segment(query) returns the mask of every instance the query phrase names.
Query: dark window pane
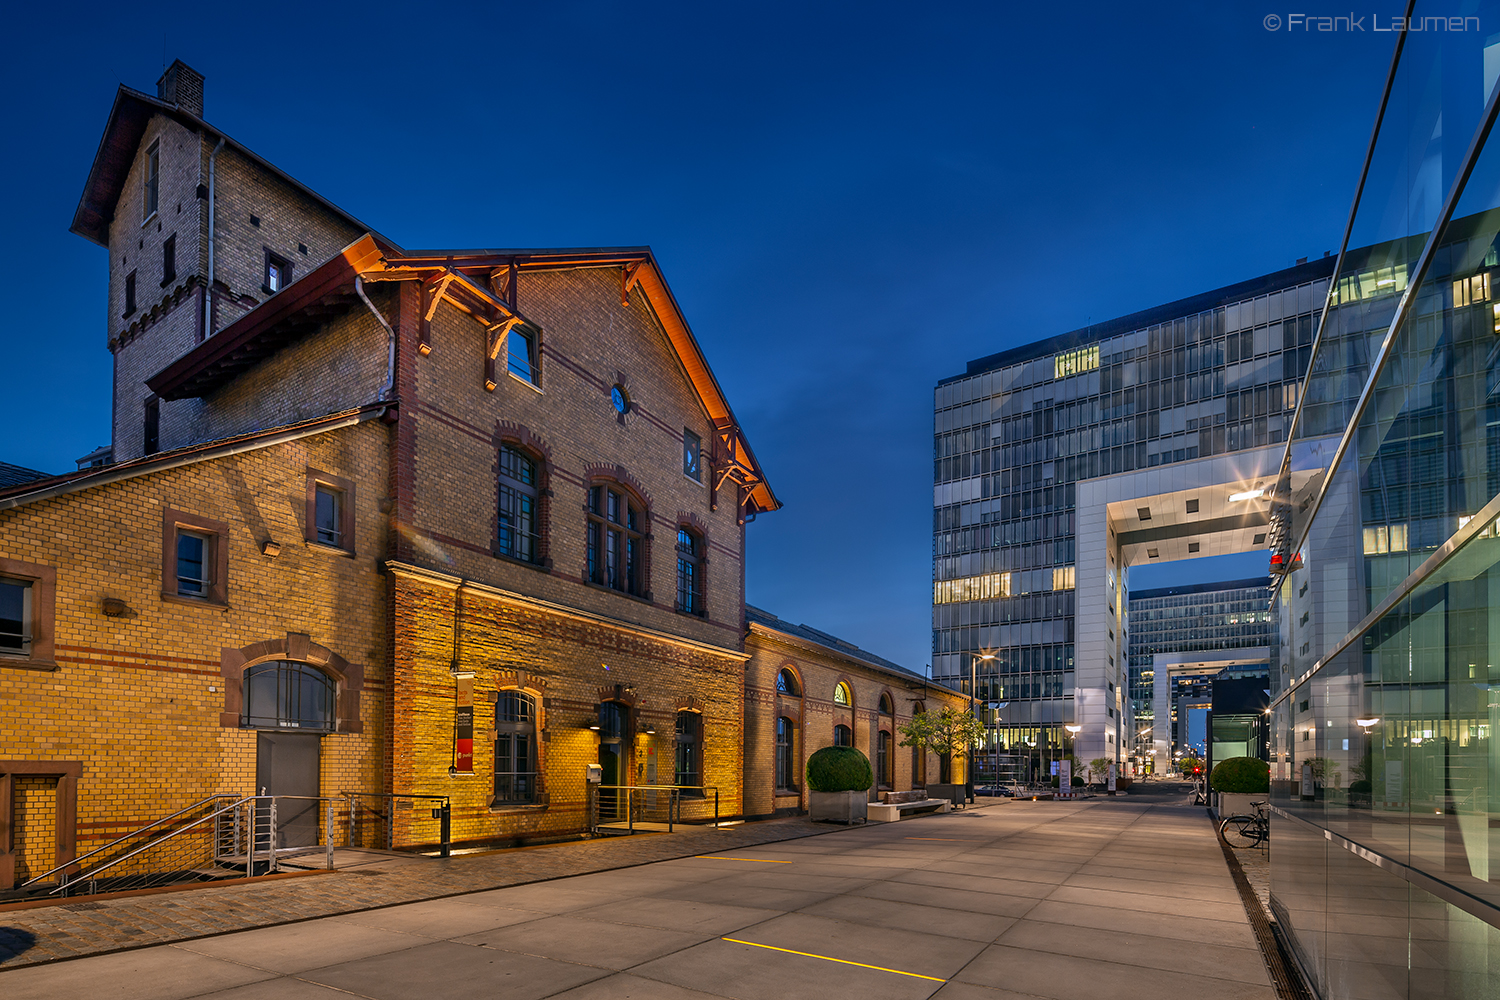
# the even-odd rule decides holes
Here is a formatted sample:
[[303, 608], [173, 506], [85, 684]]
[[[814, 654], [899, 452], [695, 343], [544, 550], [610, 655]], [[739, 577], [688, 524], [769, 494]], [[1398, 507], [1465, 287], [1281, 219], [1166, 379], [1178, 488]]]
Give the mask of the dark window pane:
[[341, 527], [343, 493], [319, 485], [316, 489], [316, 537], [319, 542], [332, 546], [341, 547], [343, 543]]
[[207, 559], [208, 537], [194, 533], [183, 531], [178, 534], [177, 557], [178, 594], [194, 596], [202, 596], [207, 594], [209, 581]]
[[30, 583], [0, 578], [0, 653], [24, 654], [29, 651], [31, 632], [29, 617]]

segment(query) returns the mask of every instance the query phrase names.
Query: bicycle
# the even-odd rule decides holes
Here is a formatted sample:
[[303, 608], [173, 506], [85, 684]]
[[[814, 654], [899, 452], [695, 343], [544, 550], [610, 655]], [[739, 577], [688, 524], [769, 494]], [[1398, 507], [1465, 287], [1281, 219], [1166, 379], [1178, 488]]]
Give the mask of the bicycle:
[[1255, 847], [1268, 841], [1270, 836], [1269, 820], [1264, 801], [1255, 801], [1251, 803], [1254, 813], [1233, 815], [1224, 818], [1219, 825], [1220, 836], [1232, 847], [1239, 848]]

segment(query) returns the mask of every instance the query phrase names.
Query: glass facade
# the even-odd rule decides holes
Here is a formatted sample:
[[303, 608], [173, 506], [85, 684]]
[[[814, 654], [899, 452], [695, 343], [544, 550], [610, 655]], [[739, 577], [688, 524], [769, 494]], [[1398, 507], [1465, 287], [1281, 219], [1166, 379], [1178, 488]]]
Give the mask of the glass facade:
[[[1208, 677], [1226, 670], [1225, 676], [1268, 675], [1279, 658], [1279, 619], [1268, 607], [1270, 577], [1139, 591], [1129, 595], [1128, 692], [1129, 717], [1134, 721], [1134, 731], [1125, 733], [1126, 750], [1141, 765], [1152, 755], [1155, 717], [1155, 659], [1159, 654], [1166, 661], [1180, 662], [1196, 653], [1211, 663], [1230, 651], [1267, 648], [1268, 654], [1263, 664], [1205, 669], [1196, 676]], [[1163, 718], [1164, 732], [1175, 733], [1176, 717]], [[1182, 684], [1192, 675], [1170, 681], [1164, 669], [1163, 683]], [[1176, 690], [1162, 701], [1169, 706], [1177, 705]]]
[[[1273, 555], [1286, 569], [1275, 597], [1287, 668], [1272, 706], [1272, 905], [1306, 974], [1323, 998], [1500, 997], [1500, 562], [1500, 303], [1495, 302], [1500, 225], [1500, 142], [1490, 142], [1500, 39], [1476, 33], [1412, 31], [1402, 35], [1348, 230], [1340, 258], [1274, 497]], [[1497, 4], [1465, 4], [1453, 12], [1478, 17], [1489, 31], [1500, 22]]]
[[[985, 710], [992, 750], [1028, 754], [1041, 767], [1069, 750], [1064, 725], [1075, 722], [1075, 650], [1078, 489], [1078, 483], [1285, 443], [1336, 258], [1328, 257], [969, 363], [966, 373], [940, 382], [935, 391], [932, 662], [934, 678], [968, 691], [972, 664], [979, 697], [1004, 706]], [[1109, 742], [1098, 751], [1123, 759], [1133, 739], [1128, 703], [1114, 692], [1128, 683], [1123, 642], [1097, 686]]]

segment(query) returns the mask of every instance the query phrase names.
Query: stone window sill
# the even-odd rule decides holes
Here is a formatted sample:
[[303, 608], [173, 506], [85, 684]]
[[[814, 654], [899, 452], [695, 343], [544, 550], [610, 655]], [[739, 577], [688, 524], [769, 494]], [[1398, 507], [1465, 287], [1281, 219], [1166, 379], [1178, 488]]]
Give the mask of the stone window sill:
[[339, 546], [335, 546], [320, 542], [304, 542], [305, 547], [310, 550], [323, 552], [331, 556], [349, 558], [353, 558], [355, 555], [354, 551]]
[[229, 608], [227, 601], [214, 601], [210, 599], [163, 593], [160, 598], [165, 602], [195, 607], [206, 608], [227, 612]]
[[58, 670], [58, 665], [53, 661], [28, 657], [19, 657], [0, 655], [0, 668], [22, 669], [52, 672]]

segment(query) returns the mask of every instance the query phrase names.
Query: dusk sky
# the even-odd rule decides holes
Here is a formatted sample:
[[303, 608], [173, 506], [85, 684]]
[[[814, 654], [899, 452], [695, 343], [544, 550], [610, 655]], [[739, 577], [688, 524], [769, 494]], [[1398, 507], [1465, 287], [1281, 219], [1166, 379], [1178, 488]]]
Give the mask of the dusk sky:
[[[785, 508], [749, 528], [748, 600], [787, 619], [835, 633], [916, 670], [930, 662], [932, 387], [971, 359], [1337, 251], [1395, 36], [1389, 33], [1296, 34], [1265, 29], [1265, 4], [1145, 7], [970, 4], [644, 4], [552, 2], [532, 5], [298, 5], [257, 21], [248, 5], [18, 6], [6, 18], [11, 40], [0, 76], [15, 102], [0, 174], [11, 205], [1, 226], [14, 255], [12, 304], [0, 332], [7, 415], [0, 460], [57, 473], [109, 438], [110, 356], [105, 346], [106, 252], [67, 231], [118, 84], [154, 93], [166, 54], [206, 74], [206, 119], [406, 248], [651, 245]], [[1132, 574], [1133, 588], [1263, 572], [1263, 556], [1222, 565], [1181, 564]]]

